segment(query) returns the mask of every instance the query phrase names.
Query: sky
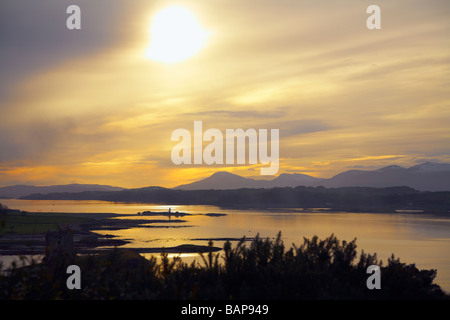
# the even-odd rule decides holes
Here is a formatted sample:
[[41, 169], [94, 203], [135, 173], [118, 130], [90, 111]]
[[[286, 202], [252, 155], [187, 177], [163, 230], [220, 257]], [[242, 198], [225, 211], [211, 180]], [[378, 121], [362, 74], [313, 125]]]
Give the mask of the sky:
[[[201, 0], [160, 1], [140, 0], [129, 1], [110, 0], [1, 0], [0, 9], [0, 186], [19, 184], [47, 185], [77, 183], [105, 184], [130, 188], [153, 186], [173, 187], [207, 177], [217, 171], [227, 171], [248, 177], [273, 178], [259, 175], [262, 164], [224, 165], [175, 165], [171, 159], [171, 151], [177, 143], [170, 140], [173, 130], [184, 128], [193, 132], [194, 121], [202, 121], [204, 129], [279, 129], [279, 173], [302, 173], [325, 178], [350, 169], [370, 170], [393, 164], [407, 167], [427, 161], [450, 163], [450, 2], [446, 0], [370, 0], [315, 1], [311, 0]], [[152, 24], [158, 12], [170, 6], [179, 6], [189, 11], [208, 35], [201, 49], [191, 57], [174, 63], [155, 61], [147, 55], [152, 38]], [[81, 8], [81, 30], [68, 30], [66, 8], [73, 3]], [[381, 30], [369, 30], [366, 25], [368, 5], [377, 4], [381, 10]]]

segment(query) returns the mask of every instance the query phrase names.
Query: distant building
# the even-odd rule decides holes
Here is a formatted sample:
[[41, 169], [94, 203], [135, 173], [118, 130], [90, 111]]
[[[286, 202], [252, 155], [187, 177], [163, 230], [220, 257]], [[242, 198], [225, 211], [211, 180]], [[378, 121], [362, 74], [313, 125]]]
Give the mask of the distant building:
[[73, 231], [68, 228], [64, 229], [58, 228], [58, 231], [52, 232], [48, 231], [45, 236], [46, 244], [46, 260], [50, 261], [55, 258], [70, 257], [74, 255], [73, 235]]

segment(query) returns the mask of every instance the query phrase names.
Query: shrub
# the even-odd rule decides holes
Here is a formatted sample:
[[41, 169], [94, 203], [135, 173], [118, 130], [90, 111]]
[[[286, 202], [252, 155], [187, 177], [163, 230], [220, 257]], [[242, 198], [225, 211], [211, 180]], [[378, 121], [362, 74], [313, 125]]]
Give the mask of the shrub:
[[[103, 254], [62, 259], [51, 266], [47, 263], [33, 264], [27, 267], [15, 268], [8, 274], [0, 275], [0, 299], [283, 299], [427, 299], [448, 299], [449, 297], [434, 282], [437, 270], [418, 270], [414, 264], [407, 265], [392, 256], [384, 268], [375, 255], [370, 255], [362, 251], [357, 261], [356, 239], [350, 242], [338, 240], [333, 234], [322, 241], [316, 236], [310, 239], [304, 238], [303, 244], [286, 249], [279, 233], [274, 240], [255, 237], [247, 248], [245, 237], [233, 247], [229, 241], [224, 244], [222, 253], [215, 253], [211, 251], [205, 255], [201, 254], [201, 262], [195, 261], [189, 265], [185, 263], [179, 258], [169, 259], [166, 253], [161, 254], [161, 263], [155, 257], [147, 260], [131, 250], [115, 249]], [[66, 285], [66, 267], [71, 264], [77, 264], [82, 270], [82, 290], [67, 290]], [[366, 281], [369, 276], [366, 271], [369, 265], [378, 265], [381, 269], [381, 290], [369, 290], [366, 285]], [[212, 240], [208, 246], [213, 247]]]

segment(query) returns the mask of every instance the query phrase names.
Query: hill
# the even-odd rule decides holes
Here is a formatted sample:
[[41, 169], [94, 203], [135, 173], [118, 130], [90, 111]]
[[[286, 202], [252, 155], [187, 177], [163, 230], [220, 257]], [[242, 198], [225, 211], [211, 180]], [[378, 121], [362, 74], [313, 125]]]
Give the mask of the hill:
[[39, 193], [44, 194], [52, 193], [69, 192], [74, 193], [88, 191], [119, 191], [125, 189], [123, 188], [110, 186], [106, 185], [88, 184], [69, 184], [67, 185], [38, 186], [28, 185], [16, 185], [12, 186], [0, 187], [0, 198], [19, 198], [31, 194]]

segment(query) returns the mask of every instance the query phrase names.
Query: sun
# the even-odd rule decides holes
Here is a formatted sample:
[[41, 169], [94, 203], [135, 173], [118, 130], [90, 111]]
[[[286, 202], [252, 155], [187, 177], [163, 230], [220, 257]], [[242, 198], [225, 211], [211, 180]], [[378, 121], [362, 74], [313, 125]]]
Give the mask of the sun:
[[146, 57], [159, 62], [168, 63], [176, 63], [190, 58], [200, 51], [205, 46], [209, 33], [200, 24], [192, 12], [183, 7], [177, 6], [172, 6], [161, 10], [153, 17], [150, 33], [151, 37], [150, 44], [146, 53]]

